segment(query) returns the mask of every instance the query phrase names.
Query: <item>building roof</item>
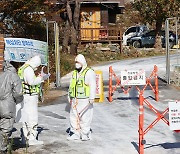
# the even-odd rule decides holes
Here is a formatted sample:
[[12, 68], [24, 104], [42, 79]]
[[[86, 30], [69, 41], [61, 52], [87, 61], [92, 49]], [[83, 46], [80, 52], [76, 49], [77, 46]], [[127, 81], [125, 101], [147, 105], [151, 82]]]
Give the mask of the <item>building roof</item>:
[[[118, 4], [119, 7], [124, 7], [125, 2], [124, 1], [126, 0], [81, 0], [81, 3], [104, 3], [108, 4], [108, 3], [110, 4], [114, 3]], [[66, 0], [58, 0], [60, 1], [56, 0], [46, 0], [46, 3], [57, 4], [61, 4], [65, 3]]]
[[109, 4], [115, 3], [118, 4], [119, 8], [120, 7], [124, 6], [124, 0], [82, 0], [81, 3], [99, 3], [106, 4], [104, 3]]

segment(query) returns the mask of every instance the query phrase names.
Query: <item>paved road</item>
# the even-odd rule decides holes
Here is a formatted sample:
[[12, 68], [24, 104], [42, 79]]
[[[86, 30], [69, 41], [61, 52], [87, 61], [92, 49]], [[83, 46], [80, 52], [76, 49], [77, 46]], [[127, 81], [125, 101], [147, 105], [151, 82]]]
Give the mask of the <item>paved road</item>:
[[[54, 105], [44, 106], [39, 108], [39, 139], [44, 141], [44, 146], [36, 146], [27, 148], [28, 153], [45, 154], [49, 154], [53, 153], [62, 154], [138, 154], [138, 113], [139, 109], [138, 100], [138, 93], [134, 87], [126, 96], [119, 88], [114, 94], [112, 103], [109, 103], [107, 99], [102, 103], [94, 103], [94, 115], [92, 125], [93, 134], [92, 136], [93, 140], [84, 142], [80, 141], [67, 141], [66, 136], [67, 138], [66, 130], [69, 126], [69, 106], [66, 95], [63, 96], [54, 101]], [[145, 154], [180, 154], [180, 134], [171, 131], [167, 125], [163, 121], [159, 121], [145, 136], [146, 143], [145, 148]], [[157, 65], [159, 69], [159, 75], [162, 79], [165, 74], [165, 58], [162, 56], [158, 57], [145, 58], [112, 62], [111, 64], [114, 70], [118, 74], [121, 70], [128, 69], [137, 69], [144, 68], [148, 77], [148, 75], [153, 69], [153, 65]], [[159, 80], [159, 91], [160, 101], [155, 103], [152, 91], [148, 87], [143, 96], [159, 111], [163, 112], [168, 105], [168, 101], [180, 100], [180, 91], [171, 86], [167, 86], [163, 81]], [[110, 64], [102, 66], [96, 66], [93, 68], [103, 70], [103, 75], [105, 86], [105, 97], [108, 96], [107, 82], [108, 78], [108, 68]], [[145, 128], [156, 119], [156, 116], [146, 105], [145, 110]], [[67, 87], [70, 74], [61, 79], [64, 85], [64, 87]], [[18, 143], [19, 139], [19, 132], [15, 131], [13, 134], [15, 138], [15, 142]], [[18, 146], [15, 152], [20, 153], [24, 153], [25, 149]], [[174, 63], [176, 58], [174, 54], [171, 59]], [[16, 129], [20, 130], [20, 125], [16, 123]], [[165, 118], [169, 118], [167, 114]]]

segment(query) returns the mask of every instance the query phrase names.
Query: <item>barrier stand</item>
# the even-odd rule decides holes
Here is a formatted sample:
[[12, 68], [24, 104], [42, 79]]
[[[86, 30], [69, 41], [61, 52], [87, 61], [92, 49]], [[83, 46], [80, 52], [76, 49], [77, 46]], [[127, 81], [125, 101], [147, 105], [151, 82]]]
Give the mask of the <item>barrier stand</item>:
[[[143, 94], [148, 85], [150, 86], [155, 95], [155, 100], [158, 101], [159, 99], [158, 80], [157, 73], [158, 69], [156, 65], [155, 65], [153, 70], [149, 78], [146, 78], [146, 83], [142, 90], [137, 85], [136, 88], [139, 93], [139, 152], [140, 154], [144, 154], [144, 145], [146, 142], [144, 139], [144, 135], [161, 119], [168, 125], [169, 125], [169, 121], [164, 117], [167, 112], [168, 112], [168, 107], [163, 113], [159, 113], [143, 96]], [[112, 98], [114, 92], [117, 88], [117, 87], [119, 84], [122, 90], [123, 88], [124, 93], [127, 94], [131, 88], [131, 86], [130, 85], [126, 91], [124, 88], [125, 87], [121, 85], [121, 81], [116, 75], [113, 70], [111, 65], [109, 68], [109, 102], [112, 102], [113, 99]], [[156, 113], [157, 117], [144, 131], [144, 103], [153, 111]], [[112, 86], [112, 77], [114, 76], [116, 80], [116, 84], [114, 88]], [[155, 87], [152, 86], [151, 81], [151, 80], [154, 76], [154, 79]]]
[[[139, 93], [139, 152], [140, 154], [144, 154], [144, 144], [147, 142], [144, 139], [144, 135], [151, 129], [161, 120], [163, 120], [169, 127], [169, 122], [165, 117], [166, 113], [168, 113], [169, 109], [170, 108], [166, 108], [161, 114], [153, 105], [151, 105], [149, 101], [143, 97], [143, 93], [147, 86], [149, 84], [155, 94], [155, 100], [157, 101], [159, 100], [158, 85], [157, 68], [157, 66], [154, 66], [154, 69], [149, 79], [148, 78], [146, 84], [143, 89], [143, 90], [139, 90], [141, 89], [137, 86], [136, 87]], [[144, 103], [156, 114], [157, 118], [144, 130]], [[153, 87], [150, 82], [150, 80], [152, 77], [153, 75], [155, 78], [155, 90]], [[180, 130], [174, 130], [176, 133], [180, 132]]]
[[156, 65], [154, 66], [154, 70], [155, 84], [155, 93], [154, 91], [155, 95], [155, 100], [158, 101], [159, 101], [159, 93], [158, 80], [158, 74], [157, 76], [158, 69]]
[[[157, 73], [158, 69], [156, 65], [155, 65], [153, 70], [149, 78], [146, 78], [146, 84], [143, 89], [143, 93], [144, 91], [148, 85], [150, 86], [155, 95], [155, 100], [158, 101], [159, 100], [159, 96], [158, 83], [158, 78]], [[154, 76], [154, 81], [155, 87], [152, 86], [151, 81], [151, 80]]]
[[139, 98], [139, 153], [142, 154], [143, 154], [145, 141], [144, 138], [144, 129], [143, 131], [144, 125], [144, 108], [143, 101], [144, 103], [143, 91], [140, 91]]
[[[137, 85], [136, 88], [139, 93], [139, 152], [140, 154], [144, 154], [144, 145], [146, 142], [144, 139], [144, 135], [152, 128], [153, 128], [158, 121], [163, 120], [169, 127], [169, 121], [165, 118], [165, 114], [169, 111], [169, 108], [165, 109], [161, 114], [155, 107], [152, 106], [148, 100], [143, 97], [143, 94], [145, 90], [148, 85], [150, 86], [155, 95], [155, 100], [158, 101], [159, 99], [158, 84], [158, 80], [157, 73], [158, 69], [156, 65], [155, 64], [154, 69], [149, 78], [146, 78], [146, 83], [143, 88], [144, 89], [140, 89]], [[126, 95], [128, 93], [131, 87], [129, 87], [126, 91], [124, 88], [121, 84], [121, 80], [119, 79], [118, 78], [112, 69], [112, 66], [110, 66], [109, 69], [109, 101], [112, 102], [112, 98], [113, 94], [119, 84], [120, 85]], [[144, 131], [144, 102], [157, 116], [157, 117]], [[112, 77], [114, 76], [116, 80], [116, 84], [114, 88], [112, 86]], [[154, 76], [154, 79], [155, 87], [152, 86], [151, 81], [151, 80]], [[180, 132], [180, 130], [173, 130], [176, 132]]]
[[[144, 135], [152, 128], [153, 128], [156, 123], [161, 119], [168, 125], [169, 125], [169, 121], [164, 117], [167, 112], [168, 112], [169, 108], [166, 109], [166, 110], [161, 113], [159, 113], [157, 109], [156, 109], [143, 97], [143, 93], [144, 91], [139, 89], [139, 88], [137, 85], [136, 87], [139, 92], [139, 152], [140, 154], [144, 154], [144, 145], [146, 142], [144, 139]], [[157, 116], [157, 117], [144, 131], [144, 102]]]
[[[109, 96], [108, 98], [109, 102], [112, 102], [113, 98], [112, 97], [115, 90], [117, 89], [118, 85], [120, 85], [120, 87], [126, 95], [129, 91], [130, 91], [131, 87], [130, 85], [126, 90], [125, 87], [121, 85], [121, 80], [117, 77], [112, 68], [112, 66], [110, 66], [109, 69]], [[157, 101], [159, 100], [158, 79], [157, 73], [158, 69], [156, 65], [155, 65], [153, 70], [149, 78], [146, 78], [146, 84], [143, 89], [142, 91], [144, 92], [144, 91], [148, 85], [150, 86], [155, 95], [155, 100]], [[116, 84], [113, 88], [112, 84], [112, 80], [113, 76], [114, 76], [116, 80]], [[151, 80], [154, 76], [155, 87], [152, 86], [151, 81]]]
[[[130, 91], [131, 87], [130, 85], [126, 90], [124, 86], [122, 86], [121, 83], [120, 79], [117, 77], [112, 68], [112, 66], [110, 66], [109, 69], [109, 97], [108, 98], [109, 102], [112, 102], [113, 99], [112, 98], [114, 91], [117, 89], [118, 85], [121, 85], [120, 88], [122, 89], [125, 94], [126, 94]], [[112, 86], [112, 77], [114, 76], [116, 80], [116, 84], [114, 88]]]
[[[112, 69], [112, 66], [110, 66], [109, 69], [109, 102], [112, 102], [112, 99], [113, 93], [116, 89], [117, 87], [120, 83], [120, 81]], [[116, 80], [116, 84], [114, 88], [112, 88], [112, 78], [113, 74]]]

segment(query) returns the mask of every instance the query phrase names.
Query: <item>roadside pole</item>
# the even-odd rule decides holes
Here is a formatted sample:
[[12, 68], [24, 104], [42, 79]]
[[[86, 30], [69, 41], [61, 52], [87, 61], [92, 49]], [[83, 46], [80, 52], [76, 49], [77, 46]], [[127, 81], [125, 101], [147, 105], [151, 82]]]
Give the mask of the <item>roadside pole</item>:
[[[48, 24], [52, 23], [54, 27], [54, 33], [55, 47], [54, 45], [55, 49], [54, 48], [55, 55], [55, 61], [56, 77], [56, 82], [55, 80], [56, 84], [56, 87], [60, 87], [60, 59], [59, 44], [59, 29], [58, 25], [56, 21], [48, 21], [48, 19], [46, 23], [47, 39], [47, 45], [48, 43], [48, 36], [49, 38], [48, 31], [49, 31], [48, 28]], [[49, 52], [48, 54], [48, 74], [49, 72]], [[48, 80], [48, 86], [49, 84], [49, 78]]]
[[167, 84], [170, 84], [170, 63], [169, 48], [169, 19], [170, 18], [166, 19], [165, 24], [165, 31], [166, 45], [166, 78]]
[[170, 84], [170, 51], [169, 36], [169, 21], [173, 20], [175, 23], [176, 39], [176, 45], [178, 45], [178, 29], [177, 29], [179, 17], [173, 17], [171, 18], [167, 18], [165, 22], [165, 33], [166, 49], [166, 78], [167, 84]]
[[[47, 35], [46, 33], [47, 39], [47, 69], [48, 75], [50, 71], [49, 69], [50, 65], [49, 67], [49, 44], [48, 46], [49, 38], [48, 40], [49, 36], [48, 30], [49, 32], [48, 27], [48, 19], [46, 22], [46, 31]], [[50, 81], [48, 76], [48, 87], [50, 85]]]
[[60, 59], [59, 44], [59, 28], [57, 23], [56, 21], [54, 25], [55, 27], [54, 26], [55, 32], [55, 58], [56, 72], [56, 86], [59, 87], [60, 87]]

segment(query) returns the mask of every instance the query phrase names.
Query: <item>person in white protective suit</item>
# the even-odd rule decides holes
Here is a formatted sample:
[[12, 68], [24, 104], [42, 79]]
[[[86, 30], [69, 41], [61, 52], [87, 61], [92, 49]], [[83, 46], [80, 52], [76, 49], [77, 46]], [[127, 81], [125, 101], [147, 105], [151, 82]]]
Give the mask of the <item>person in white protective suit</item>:
[[18, 73], [19, 76], [22, 81], [23, 88], [24, 100], [22, 103], [21, 115], [20, 120], [23, 124], [22, 129], [23, 133], [22, 136], [22, 140], [23, 144], [34, 145], [43, 144], [43, 141], [38, 141], [37, 138], [38, 133], [37, 129], [38, 123], [38, 94], [40, 90], [40, 84], [49, 77], [49, 74], [45, 74], [42, 68], [41, 74], [40, 74], [37, 76], [36, 76], [34, 71], [41, 65], [41, 60], [40, 56], [36, 55], [26, 62], [25, 63], [24, 65], [19, 68]]
[[86, 141], [91, 139], [91, 129], [90, 125], [91, 125], [93, 114], [93, 105], [96, 93], [96, 76], [94, 70], [89, 67], [87, 67], [87, 63], [85, 57], [81, 54], [80, 54], [76, 56], [75, 61], [75, 68], [76, 68], [73, 72], [73, 74], [70, 83], [68, 95], [69, 101], [71, 105], [70, 114], [70, 131], [69, 135], [67, 139], [70, 140], [77, 140], [81, 139], [82, 141]]

